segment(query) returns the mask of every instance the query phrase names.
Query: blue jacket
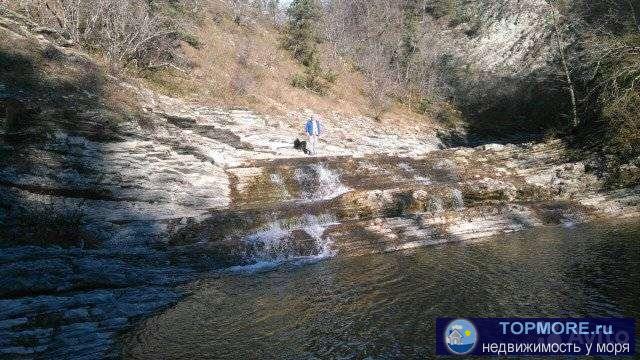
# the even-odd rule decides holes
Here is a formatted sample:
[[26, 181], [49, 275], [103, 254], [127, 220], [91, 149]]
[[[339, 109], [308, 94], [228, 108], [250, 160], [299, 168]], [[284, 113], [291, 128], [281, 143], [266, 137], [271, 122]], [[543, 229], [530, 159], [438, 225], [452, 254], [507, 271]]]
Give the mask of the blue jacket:
[[[312, 135], [313, 133], [313, 120], [311, 119], [309, 119], [306, 124], [305, 126], [305, 130], [307, 135]], [[320, 135], [321, 134], [323, 129], [321, 124], [319, 120], [316, 120], [317, 125], [318, 135]]]

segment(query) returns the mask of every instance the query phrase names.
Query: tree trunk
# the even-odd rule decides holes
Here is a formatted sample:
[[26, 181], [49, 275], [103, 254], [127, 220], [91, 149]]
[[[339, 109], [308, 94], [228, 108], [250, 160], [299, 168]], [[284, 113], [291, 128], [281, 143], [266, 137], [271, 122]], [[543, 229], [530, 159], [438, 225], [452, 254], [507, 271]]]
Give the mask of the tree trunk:
[[551, 8], [554, 25], [554, 29], [558, 51], [566, 80], [571, 102], [572, 112], [572, 125], [575, 129], [579, 124], [579, 119], [577, 107], [577, 100], [574, 86], [569, 69], [564, 47], [564, 43], [560, 29], [558, 16], [554, 7], [552, 4], [550, 4]]
[[65, 30], [65, 26], [63, 21], [61, 17], [57, 14], [57, 12], [53, 10], [48, 1], [44, 3], [46, 7], [51, 13], [55, 18], [61, 30]]

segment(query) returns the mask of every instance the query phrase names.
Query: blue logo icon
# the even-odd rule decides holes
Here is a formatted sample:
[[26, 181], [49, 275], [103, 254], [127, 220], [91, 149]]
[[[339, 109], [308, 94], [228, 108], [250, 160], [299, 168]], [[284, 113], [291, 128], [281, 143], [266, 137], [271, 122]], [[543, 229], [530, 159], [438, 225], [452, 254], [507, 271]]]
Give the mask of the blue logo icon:
[[451, 353], [455, 355], [462, 355], [469, 354], [475, 347], [478, 341], [478, 336], [476, 328], [470, 321], [462, 319], [458, 319], [449, 323], [445, 330], [444, 338], [446, 346]]

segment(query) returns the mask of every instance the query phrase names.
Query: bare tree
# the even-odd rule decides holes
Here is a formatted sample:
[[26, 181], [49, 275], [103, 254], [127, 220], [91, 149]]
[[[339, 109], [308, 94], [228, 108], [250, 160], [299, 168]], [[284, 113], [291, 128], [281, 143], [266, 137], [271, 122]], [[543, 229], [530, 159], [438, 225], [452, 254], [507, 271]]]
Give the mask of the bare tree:
[[638, 15], [636, 11], [635, 7], [632, 1], [633, 0], [627, 0], [628, 5], [631, 12], [631, 14], [635, 23], [636, 28], [639, 32], [640, 30], [640, 20], [638, 19]]
[[[13, 7], [26, 14], [35, 22], [43, 26], [54, 28], [64, 36], [83, 47], [102, 52], [117, 67], [126, 66], [132, 63], [145, 67], [173, 66], [179, 57], [175, 51], [181, 32], [185, 30], [174, 25], [185, 22], [170, 19], [152, 9], [148, 1], [121, 0], [9, 0]], [[175, 3], [192, 12], [198, 6], [201, 0], [185, 0]]]
[[370, 97], [374, 109], [388, 108], [393, 99], [410, 100], [417, 99], [422, 103], [422, 97], [433, 99], [444, 99], [448, 90], [438, 66], [441, 58], [452, 51], [450, 39], [427, 14], [428, 1], [406, 0], [331, 0], [326, 3], [325, 9], [328, 13], [325, 33], [328, 40], [334, 44], [342, 54], [354, 61], [359, 69], [364, 73], [368, 82], [366, 94]]
[[579, 124], [578, 107], [576, 93], [574, 84], [569, 67], [566, 51], [567, 44], [564, 38], [561, 26], [560, 12], [557, 4], [556, 4], [551, 0], [548, 3], [552, 20], [556, 47], [560, 60], [570, 98], [572, 115], [572, 125], [575, 129]]
[[250, 25], [256, 21], [267, 21], [273, 24], [277, 24], [281, 15], [280, 2], [279, 0], [230, 0], [228, 3], [231, 9], [233, 21], [238, 25]]

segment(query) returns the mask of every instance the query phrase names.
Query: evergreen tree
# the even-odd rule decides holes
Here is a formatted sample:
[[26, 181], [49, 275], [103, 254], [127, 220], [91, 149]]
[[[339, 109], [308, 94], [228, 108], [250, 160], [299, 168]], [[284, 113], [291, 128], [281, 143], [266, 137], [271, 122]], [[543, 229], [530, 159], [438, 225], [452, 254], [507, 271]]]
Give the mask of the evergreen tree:
[[409, 68], [409, 64], [413, 56], [417, 50], [417, 46], [416, 46], [421, 10], [421, 4], [416, 0], [409, 0], [404, 7], [404, 16], [403, 20], [404, 25], [401, 48], [400, 63], [401, 68], [404, 72]]
[[305, 67], [304, 72], [295, 76], [292, 80], [292, 85], [298, 87], [307, 89], [316, 92], [320, 94], [324, 94], [331, 83], [335, 81], [335, 74], [323, 70], [320, 64], [320, 60], [318, 54], [318, 48], [319, 38], [317, 30], [317, 25], [322, 12], [319, 2], [316, 0], [294, 0], [287, 11], [289, 19], [286, 25], [284, 43], [285, 49], [291, 51], [295, 59], [301, 62]]
[[292, 52], [295, 58], [306, 66], [308, 66], [313, 63], [317, 51], [316, 46], [318, 42], [317, 27], [318, 18], [321, 16], [321, 9], [316, 0], [294, 0], [286, 12], [289, 17], [286, 27], [284, 45], [286, 49]]

